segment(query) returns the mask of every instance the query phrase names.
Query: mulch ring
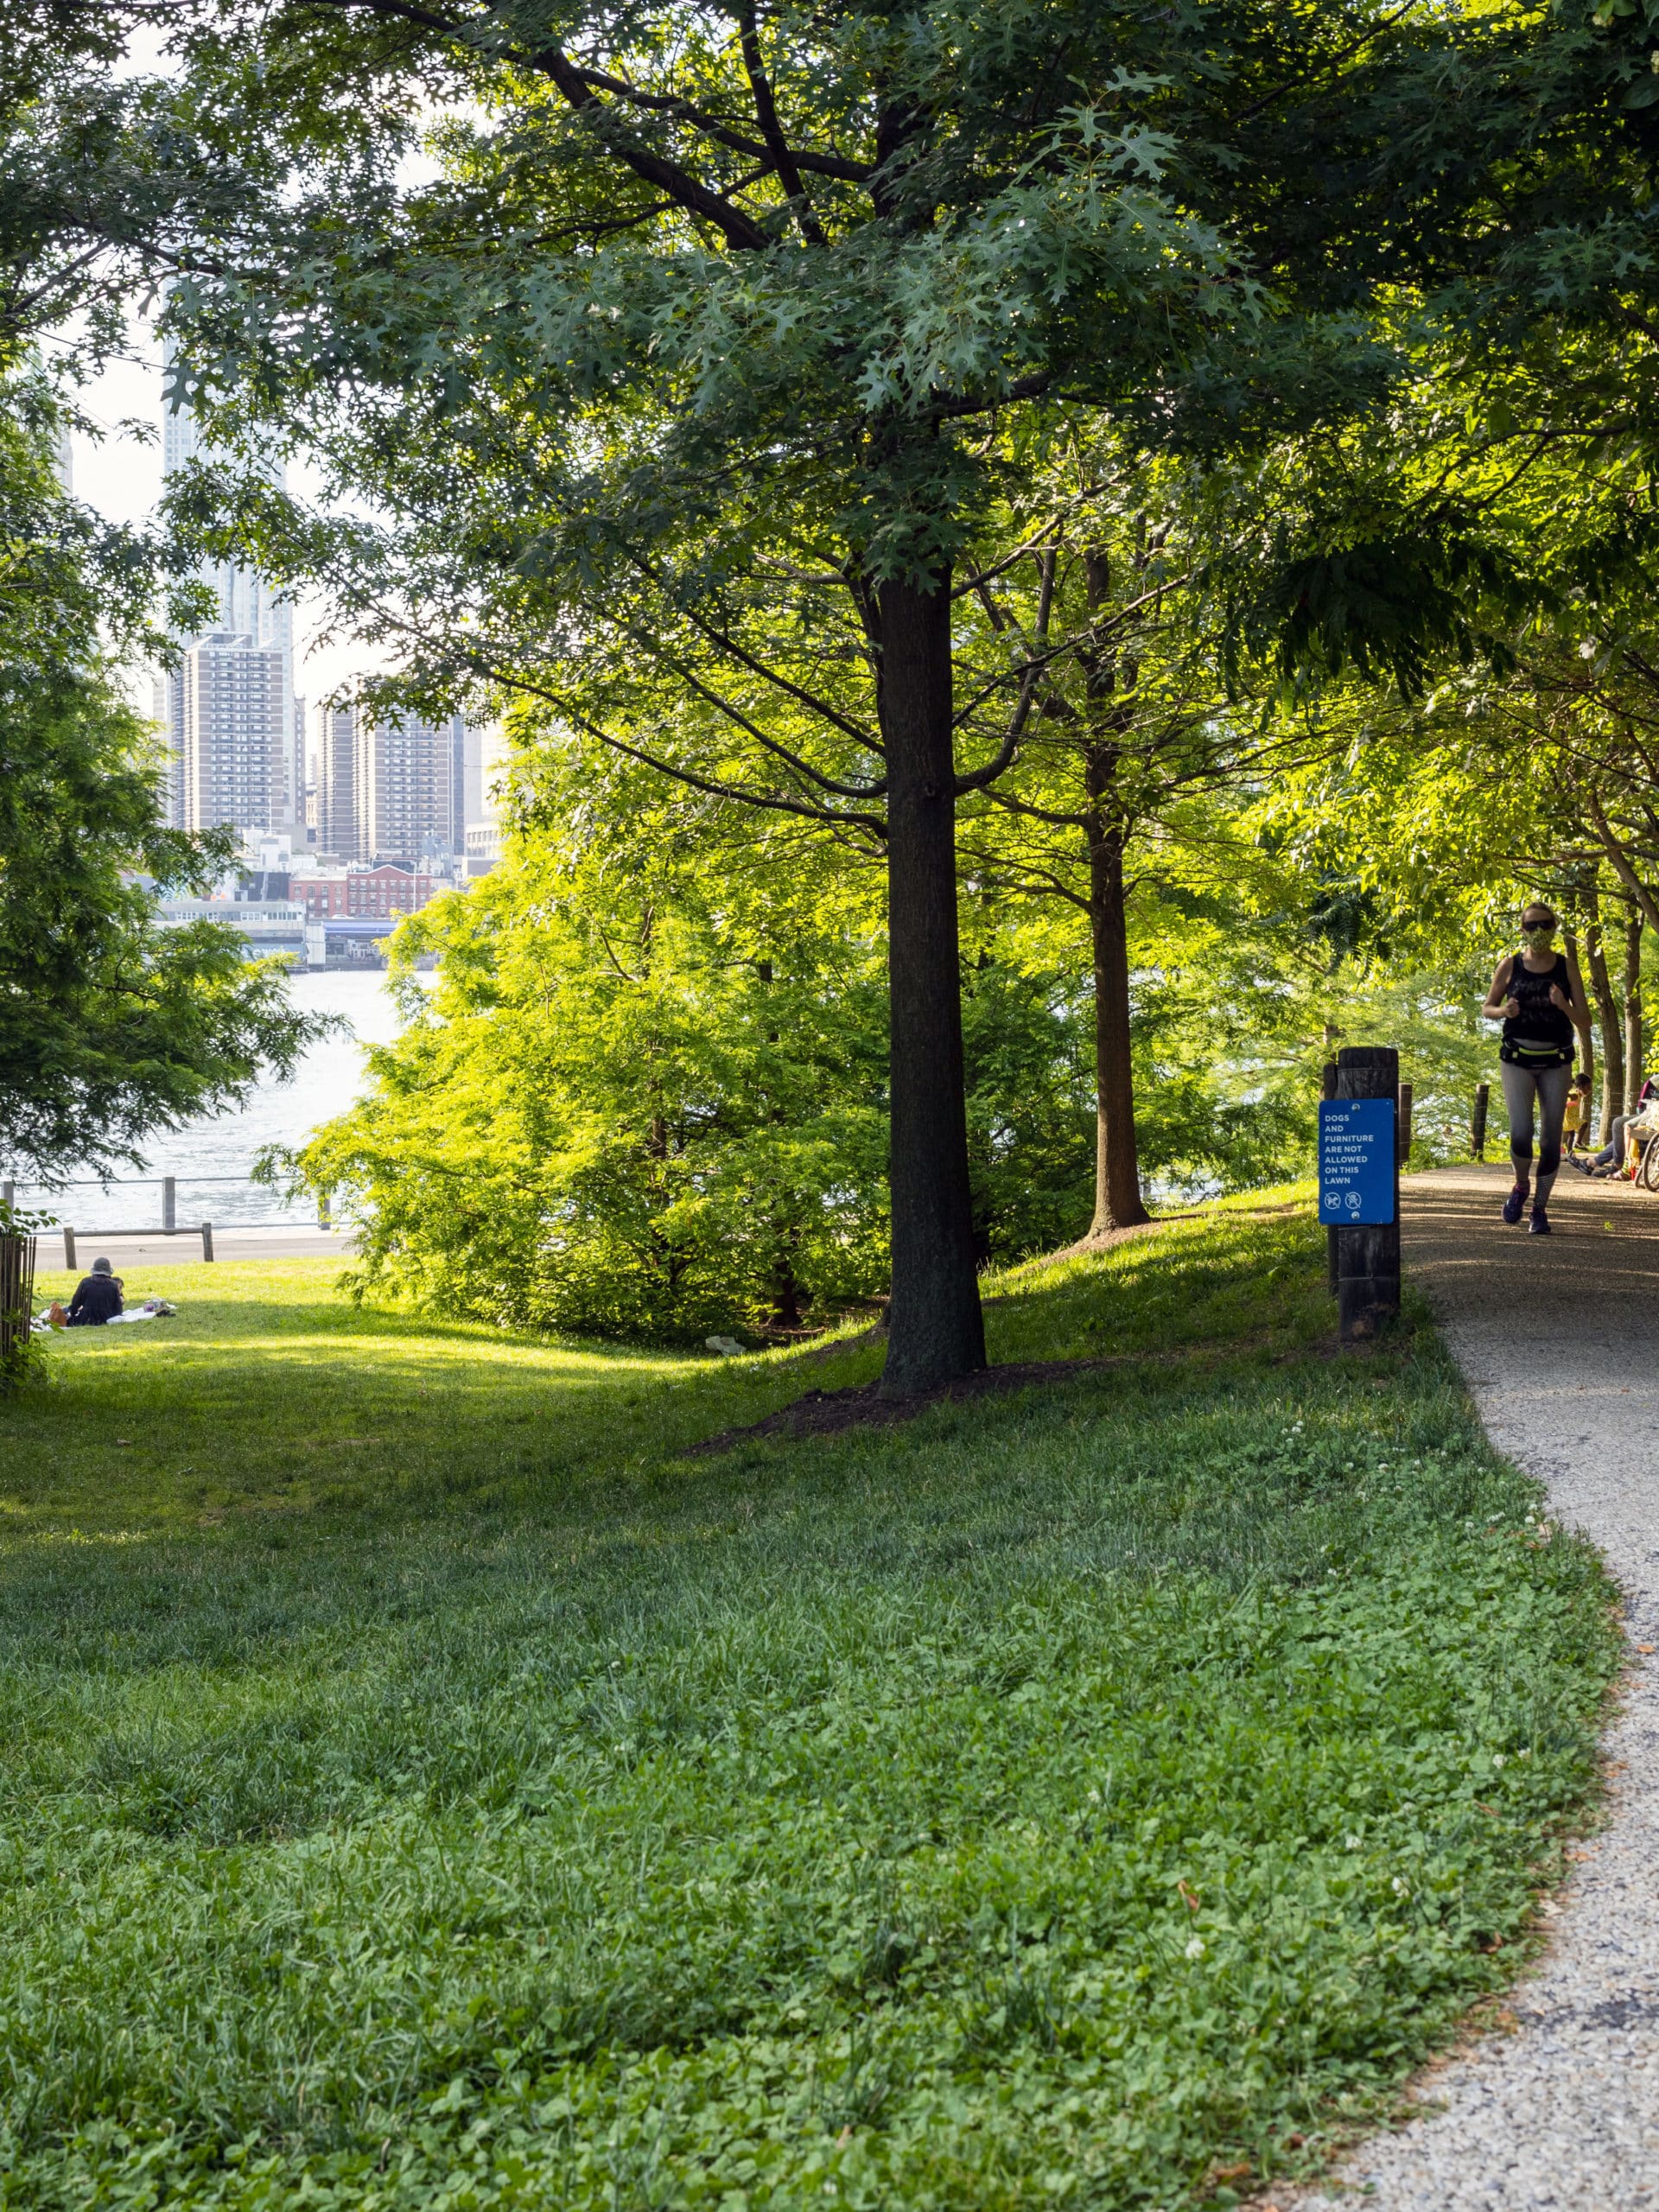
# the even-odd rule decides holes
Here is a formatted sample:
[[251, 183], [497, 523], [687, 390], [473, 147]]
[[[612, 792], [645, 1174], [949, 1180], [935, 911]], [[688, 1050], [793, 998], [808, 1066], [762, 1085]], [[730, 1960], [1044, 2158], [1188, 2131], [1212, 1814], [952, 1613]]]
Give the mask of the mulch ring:
[[829, 1391], [815, 1389], [754, 1424], [728, 1429], [691, 1447], [685, 1456], [713, 1455], [750, 1440], [838, 1433], [864, 1427], [896, 1425], [912, 1419], [934, 1405], [948, 1402], [976, 1399], [1026, 1387], [1047, 1384], [1128, 1363], [1120, 1357], [999, 1364], [908, 1397], [883, 1397], [875, 1382]]

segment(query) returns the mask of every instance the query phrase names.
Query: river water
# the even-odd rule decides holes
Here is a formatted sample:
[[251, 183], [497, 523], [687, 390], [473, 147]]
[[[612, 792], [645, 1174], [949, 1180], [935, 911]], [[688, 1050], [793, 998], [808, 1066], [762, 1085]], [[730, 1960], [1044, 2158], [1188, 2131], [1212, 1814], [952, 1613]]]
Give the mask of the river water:
[[124, 1167], [108, 1188], [80, 1170], [69, 1187], [48, 1195], [19, 1184], [18, 1205], [41, 1209], [81, 1230], [137, 1230], [160, 1225], [162, 1176], [176, 1179], [176, 1218], [181, 1226], [211, 1220], [217, 1225], [315, 1219], [315, 1199], [284, 1203], [278, 1192], [248, 1181], [256, 1155], [265, 1145], [297, 1145], [316, 1125], [345, 1111], [364, 1085], [364, 1046], [391, 1041], [401, 1025], [381, 970], [359, 972], [297, 972], [289, 979], [289, 996], [298, 1010], [338, 1016], [342, 1027], [311, 1048], [288, 1084], [264, 1077], [244, 1105], [222, 1115], [200, 1117], [175, 1131], [157, 1133], [145, 1142], [143, 1168]]

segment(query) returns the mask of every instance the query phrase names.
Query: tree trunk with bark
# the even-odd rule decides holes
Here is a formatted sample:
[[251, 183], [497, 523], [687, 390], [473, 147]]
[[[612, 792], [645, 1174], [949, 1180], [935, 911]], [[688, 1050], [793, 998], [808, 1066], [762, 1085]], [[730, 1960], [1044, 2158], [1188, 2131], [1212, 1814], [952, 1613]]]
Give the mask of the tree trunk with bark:
[[890, 1029], [890, 1167], [893, 1259], [888, 1351], [880, 1388], [883, 1396], [907, 1396], [982, 1368], [987, 1362], [975, 1255], [966, 1127], [956, 863], [952, 664], [948, 578], [930, 590], [897, 581], [880, 588], [881, 726], [887, 753]]
[[[1139, 1179], [1132, 1069], [1128, 950], [1123, 875], [1123, 841], [1120, 833], [1108, 827], [1092, 804], [1089, 816], [1090, 911], [1093, 965], [1096, 1097], [1096, 1193], [1090, 1236], [1148, 1221]], [[1096, 779], [1096, 764], [1092, 756], [1089, 765], [1091, 800]]]
[[[1117, 696], [1117, 667], [1110, 655], [1090, 655], [1085, 661], [1085, 683], [1091, 730], [1085, 755], [1086, 830], [1090, 862], [1090, 913], [1093, 969], [1096, 1095], [1096, 1192], [1090, 1238], [1149, 1221], [1140, 1186], [1132, 1066], [1128, 947], [1123, 865], [1127, 831], [1115, 789], [1120, 748], [1100, 728], [1115, 712], [1122, 721], [1124, 709]], [[1106, 603], [1110, 573], [1104, 555], [1091, 551], [1084, 556], [1088, 603], [1092, 613]]]
[[[1592, 1002], [1586, 984], [1580, 938], [1576, 931], [1569, 926], [1563, 931], [1564, 949], [1577, 995], [1587, 1006]], [[1582, 1071], [1589, 1077], [1592, 1093], [1597, 1065], [1592, 1029], [1587, 1027], [1579, 1031], [1582, 1057]]]
[[1628, 1114], [1636, 1112], [1643, 1078], [1643, 1046], [1640, 963], [1643, 923], [1641, 913], [1633, 912], [1624, 924], [1624, 1111]]
[[1598, 1141], [1604, 1145], [1610, 1140], [1613, 1118], [1623, 1110], [1624, 1070], [1620, 1010], [1612, 988], [1603, 938], [1599, 902], [1592, 894], [1587, 911], [1586, 941], [1592, 1000], [1596, 1010], [1602, 1043], [1602, 1087]]

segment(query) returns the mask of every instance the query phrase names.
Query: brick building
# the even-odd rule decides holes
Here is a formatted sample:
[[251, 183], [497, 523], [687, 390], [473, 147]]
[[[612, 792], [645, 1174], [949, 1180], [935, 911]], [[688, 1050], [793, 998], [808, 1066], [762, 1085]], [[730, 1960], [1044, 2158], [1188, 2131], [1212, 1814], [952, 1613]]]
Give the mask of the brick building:
[[419, 910], [441, 889], [448, 887], [442, 877], [385, 862], [372, 867], [359, 866], [340, 872], [308, 875], [296, 872], [290, 881], [290, 897], [304, 906], [308, 924], [338, 919], [368, 920], [394, 918]]

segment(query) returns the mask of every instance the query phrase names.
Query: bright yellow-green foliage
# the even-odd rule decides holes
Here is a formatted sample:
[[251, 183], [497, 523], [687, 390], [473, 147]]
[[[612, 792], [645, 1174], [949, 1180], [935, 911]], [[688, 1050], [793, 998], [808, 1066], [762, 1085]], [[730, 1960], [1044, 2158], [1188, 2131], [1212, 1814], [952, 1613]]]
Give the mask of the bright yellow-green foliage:
[[729, 1362], [527, 1342], [351, 1306], [315, 1263], [132, 1272], [179, 1299], [176, 1319], [55, 1342], [51, 1389], [0, 1408], [0, 2205], [8, 2212], [276, 2212], [297, 2201], [343, 2212], [1006, 2212], [1050, 2200], [1118, 2210], [1234, 2203], [1255, 2179], [1306, 2167], [1522, 1955], [1535, 1884], [1593, 1789], [1595, 1724], [1618, 1645], [1589, 1548], [1528, 1525], [1538, 1493], [1492, 1455], [1432, 1333], [1410, 1326], [1374, 1358], [1332, 1360], [1321, 1238], [1302, 1194], [1165, 1225], [1103, 1255], [1002, 1277], [988, 1314], [999, 1358], [1094, 1358], [1065, 1379], [880, 1430], [677, 1457], [692, 1440], [874, 1367], [874, 1348]]

